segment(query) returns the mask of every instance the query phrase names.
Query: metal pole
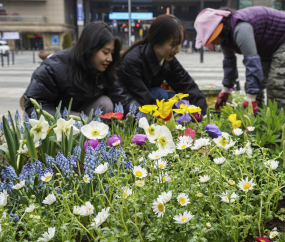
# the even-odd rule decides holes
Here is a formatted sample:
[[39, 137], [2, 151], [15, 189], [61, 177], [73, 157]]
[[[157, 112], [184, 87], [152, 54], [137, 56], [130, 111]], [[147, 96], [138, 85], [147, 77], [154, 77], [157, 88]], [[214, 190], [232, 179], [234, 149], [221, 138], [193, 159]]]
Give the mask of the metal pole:
[[20, 31], [20, 46], [21, 54], [23, 54], [22, 40], [22, 33]]
[[[204, 56], [202, 55], [204, 55], [204, 51], [203, 46], [201, 46], [200, 53], [200, 63], [203, 63]], [[204, 0], [200, 0], [200, 10], [201, 12], [204, 8]]]
[[7, 52], [7, 64], [9, 67], [9, 52], [7, 50], [6, 54]]
[[1, 64], [3, 68], [4, 66], [4, 60], [3, 56], [3, 52], [2, 49], [0, 55], [1, 53]]
[[33, 47], [33, 63], [35, 63], [35, 49]]
[[12, 63], [14, 66], [14, 56], [15, 52], [13, 50], [12, 52]]
[[131, 27], [132, 29], [131, 24], [131, 0], [128, 0], [128, 8], [129, 16], [128, 27], [129, 25], [128, 32], [128, 36], [129, 34], [128, 38], [129, 42], [129, 47], [131, 44]]

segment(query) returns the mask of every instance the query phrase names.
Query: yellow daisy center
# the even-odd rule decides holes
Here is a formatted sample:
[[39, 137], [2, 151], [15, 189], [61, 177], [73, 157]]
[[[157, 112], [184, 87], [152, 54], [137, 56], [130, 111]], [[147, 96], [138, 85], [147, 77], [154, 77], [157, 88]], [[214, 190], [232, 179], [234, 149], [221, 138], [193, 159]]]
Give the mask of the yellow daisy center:
[[123, 193], [122, 196], [124, 197], [128, 197], [128, 194], [127, 193]]
[[235, 182], [232, 180], [230, 180], [229, 183], [231, 185], [235, 185]]
[[162, 164], [157, 165], [161, 168], [163, 168], [165, 166]]
[[135, 172], [136, 176], [141, 177], [142, 176], [142, 172], [141, 171], [137, 171]]
[[155, 158], [159, 158], [158, 154], [157, 156], [156, 154]]
[[87, 181], [88, 180], [87, 177], [82, 178], [85, 180], [83, 181]]
[[220, 141], [220, 143], [223, 147], [224, 146], [228, 143], [226, 139], [224, 139]]
[[228, 197], [225, 197], [225, 200], [228, 200]]
[[158, 138], [158, 142], [161, 146], [165, 146], [167, 144], [167, 140], [165, 136], [161, 136]]
[[203, 194], [202, 193], [198, 193], [197, 196], [197, 197], [201, 197], [199, 198], [203, 197]]
[[186, 218], [182, 218], [181, 221], [183, 222], [188, 219]]
[[179, 199], [179, 203], [183, 204], [181, 205], [185, 204], [185, 199], [181, 197]]
[[164, 210], [164, 206], [161, 202], [159, 205], [158, 203], [158, 210], [162, 212]]
[[96, 129], [94, 130], [92, 130], [91, 133], [92, 136], [96, 137], [100, 135], [100, 130]]
[[164, 177], [162, 179], [164, 183], [166, 181], [166, 177]]
[[186, 145], [182, 145], [181, 147], [182, 149], [186, 148]]
[[148, 131], [151, 135], [154, 135], [155, 131], [155, 130], [156, 129], [151, 126], [149, 126]]
[[252, 186], [248, 183], [247, 182], [244, 186], [244, 189], [247, 190]]
[[45, 178], [45, 180], [46, 182], [50, 180], [51, 178], [51, 176], [49, 176]]

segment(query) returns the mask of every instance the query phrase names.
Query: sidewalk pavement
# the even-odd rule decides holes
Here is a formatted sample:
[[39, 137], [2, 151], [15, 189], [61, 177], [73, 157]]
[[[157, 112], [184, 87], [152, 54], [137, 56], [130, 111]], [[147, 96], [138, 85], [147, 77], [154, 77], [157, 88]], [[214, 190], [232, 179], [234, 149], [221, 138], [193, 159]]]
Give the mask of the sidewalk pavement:
[[[32, 51], [23, 52], [23, 55], [19, 54], [15, 56], [15, 65], [5, 66], [0, 68], [0, 117], [7, 114], [9, 110], [13, 116], [17, 109], [21, 115], [23, 112], [20, 107], [20, 99], [29, 84], [33, 72], [40, 64], [40, 59], [36, 57], [36, 63], [32, 63]], [[204, 52], [204, 63], [200, 63], [200, 57], [199, 53], [188, 54], [186, 53], [178, 53], [177, 58], [183, 66], [189, 73], [198, 85], [205, 84], [213, 84], [218, 86], [222, 86], [223, 73], [222, 64], [223, 57], [222, 53], [214, 52]], [[244, 87], [245, 79], [245, 68], [242, 63], [242, 55], [238, 56], [238, 62], [239, 78], [242, 88]], [[38, 56], [37, 52], [35, 56]]]

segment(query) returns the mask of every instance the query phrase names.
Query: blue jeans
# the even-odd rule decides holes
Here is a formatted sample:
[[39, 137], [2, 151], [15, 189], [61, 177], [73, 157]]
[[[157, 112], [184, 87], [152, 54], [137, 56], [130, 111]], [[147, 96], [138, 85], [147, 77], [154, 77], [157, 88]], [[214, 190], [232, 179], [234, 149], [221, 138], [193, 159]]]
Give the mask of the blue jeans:
[[165, 101], [169, 101], [167, 100], [171, 98], [176, 94], [172, 91], [167, 91], [161, 88], [157, 87], [152, 87], [154, 88], [149, 88], [149, 90], [155, 100], [157, 99], [160, 100], [165, 99]]

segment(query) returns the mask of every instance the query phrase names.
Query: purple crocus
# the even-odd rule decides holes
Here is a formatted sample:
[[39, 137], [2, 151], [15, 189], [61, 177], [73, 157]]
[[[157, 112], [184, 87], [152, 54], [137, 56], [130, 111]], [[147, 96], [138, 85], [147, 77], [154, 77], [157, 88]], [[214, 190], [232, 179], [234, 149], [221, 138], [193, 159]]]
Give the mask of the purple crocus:
[[[190, 124], [189, 123], [192, 119], [188, 113], [186, 114], [187, 113], [184, 114], [176, 120], [178, 123], [184, 126], [184, 123], [186, 125]], [[185, 114], [186, 116], [186, 122], [185, 119]]]
[[175, 103], [175, 106], [178, 108], [180, 108], [180, 105], [181, 103], [189, 106], [190, 104], [188, 100], [182, 99], [180, 101]]
[[147, 138], [147, 135], [143, 134], [136, 134], [132, 139], [131, 141], [136, 144], [140, 146], [142, 146], [145, 142]]
[[87, 146], [88, 148], [88, 144], [89, 142], [92, 148], [93, 146], [94, 150], [98, 145], [99, 144], [98, 139], [94, 140], [95, 139], [89, 139], [91, 140], [86, 140], [84, 144], [84, 151], [86, 151]]
[[206, 131], [211, 138], [217, 138], [222, 135], [222, 134], [219, 128], [214, 124], [207, 124], [205, 128], [206, 130]]
[[[198, 113], [194, 113], [192, 114], [197, 121], [198, 122], [202, 122], [203, 118], [204, 117], [200, 114]], [[192, 122], [195, 122], [195, 120], [192, 120]]]
[[113, 143], [119, 140], [121, 145], [122, 145], [122, 140], [120, 136], [118, 135], [113, 135], [112, 137], [107, 140], [107, 144], [111, 147], [113, 146]]

